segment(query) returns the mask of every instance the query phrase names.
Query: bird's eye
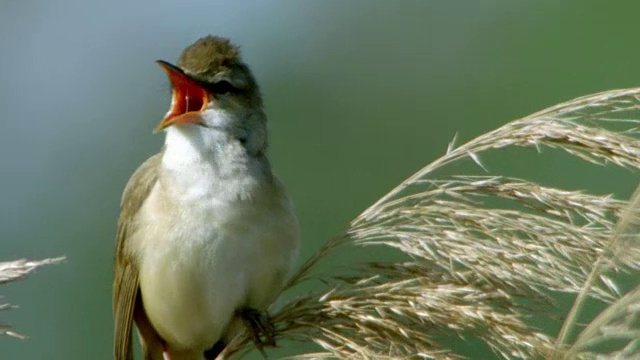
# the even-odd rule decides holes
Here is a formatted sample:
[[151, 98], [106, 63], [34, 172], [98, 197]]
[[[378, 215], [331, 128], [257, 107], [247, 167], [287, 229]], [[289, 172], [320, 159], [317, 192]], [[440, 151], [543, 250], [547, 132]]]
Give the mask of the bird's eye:
[[235, 90], [234, 86], [229, 82], [225, 80], [221, 80], [212, 84], [211, 89], [211, 91], [215, 94], [225, 94], [234, 90]]

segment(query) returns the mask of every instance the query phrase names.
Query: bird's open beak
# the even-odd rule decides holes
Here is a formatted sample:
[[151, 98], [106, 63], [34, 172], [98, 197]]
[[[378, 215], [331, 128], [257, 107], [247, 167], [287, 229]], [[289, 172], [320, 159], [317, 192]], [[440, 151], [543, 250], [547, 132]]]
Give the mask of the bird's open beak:
[[205, 109], [209, 100], [209, 95], [205, 89], [176, 66], [158, 59], [157, 63], [164, 69], [167, 74], [172, 87], [172, 100], [170, 109], [162, 121], [155, 127], [154, 132], [160, 131], [170, 126], [184, 124], [197, 124], [201, 122], [200, 112]]

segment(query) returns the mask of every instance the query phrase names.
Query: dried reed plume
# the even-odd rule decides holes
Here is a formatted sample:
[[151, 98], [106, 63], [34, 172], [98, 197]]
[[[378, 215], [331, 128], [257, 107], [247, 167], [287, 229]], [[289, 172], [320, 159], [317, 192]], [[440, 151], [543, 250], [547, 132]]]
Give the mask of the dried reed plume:
[[[24, 259], [5, 262], [0, 262], [0, 285], [11, 282], [21, 280], [38, 268], [44, 265], [61, 262], [65, 258], [62, 257], [58, 258], [54, 258], [37, 261], [28, 261]], [[0, 335], [4, 334], [20, 338], [24, 338], [25, 336], [13, 331], [11, 327], [7, 324], [0, 322]], [[0, 311], [9, 309], [13, 306], [7, 303], [0, 303]]]
[[[323, 287], [287, 302], [271, 311], [276, 338], [282, 346], [289, 341], [316, 343], [320, 352], [293, 356], [298, 359], [323, 358], [376, 359], [454, 359], [462, 357], [455, 346], [446, 346], [440, 340], [449, 336], [481, 340], [500, 358], [640, 358], [640, 285], [622, 295], [616, 278], [622, 270], [636, 275], [640, 264], [639, 225], [640, 194], [634, 195], [630, 204], [607, 195], [596, 195], [570, 189], [551, 188], [528, 180], [495, 175], [471, 175], [438, 177], [433, 173], [463, 159], [471, 159], [483, 168], [479, 156], [489, 151], [511, 147], [556, 148], [595, 165], [611, 164], [628, 169], [640, 169], [640, 130], [640, 88], [609, 91], [572, 100], [514, 121], [457, 147], [452, 142], [446, 154], [408, 178], [353, 220], [342, 234], [327, 242], [293, 277], [287, 289], [295, 289], [305, 280], [313, 279]], [[316, 265], [347, 247], [363, 253], [378, 247], [395, 249], [400, 255], [387, 262], [374, 261], [347, 265], [331, 274], [316, 274]], [[572, 309], [561, 309], [567, 316], [559, 335], [544, 333], [530, 324], [531, 317], [543, 318], [551, 316], [542, 307], [549, 305], [558, 294], [571, 294], [576, 298]], [[576, 322], [586, 301], [604, 306], [605, 310], [583, 327]], [[246, 352], [252, 348], [250, 337], [237, 338], [224, 356]]]
[[[298, 359], [346, 358], [351, 359], [460, 359], [460, 350], [441, 341], [451, 336], [482, 341], [501, 358], [551, 358], [555, 359], [594, 358], [640, 358], [640, 285], [625, 291], [617, 279], [621, 273], [637, 277], [640, 264], [640, 191], [635, 192], [630, 202], [570, 189], [551, 188], [528, 180], [496, 175], [437, 176], [447, 166], [469, 158], [483, 168], [480, 158], [490, 151], [512, 147], [558, 149], [594, 165], [611, 164], [628, 169], [640, 169], [640, 88], [609, 91], [572, 100], [514, 121], [457, 147], [452, 142], [446, 154], [407, 179], [354, 219], [343, 233], [330, 240], [295, 273], [286, 290], [293, 291], [309, 279], [322, 286], [271, 309], [275, 338], [281, 346], [291, 342], [315, 343], [319, 352], [293, 356]], [[347, 249], [365, 254], [376, 248], [396, 250], [393, 259], [349, 264], [326, 275], [315, 272], [318, 263], [336, 256], [336, 249]], [[532, 325], [530, 319], [551, 317], [544, 309], [559, 294], [571, 294], [575, 299], [558, 334], [547, 334]], [[18, 279], [40, 265], [60, 259], [40, 261], [0, 263], [0, 283]], [[253, 348], [251, 337], [243, 334], [225, 350], [224, 357], [245, 353]], [[586, 302], [603, 305], [604, 310], [581, 326], [583, 309]], [[0, 325], [0, 333], [10, 333], [7, 327]]]

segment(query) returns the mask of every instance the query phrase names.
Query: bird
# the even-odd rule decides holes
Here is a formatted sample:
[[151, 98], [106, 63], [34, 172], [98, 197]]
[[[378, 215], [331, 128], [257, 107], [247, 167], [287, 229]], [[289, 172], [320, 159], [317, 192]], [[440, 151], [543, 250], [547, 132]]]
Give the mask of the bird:
[[197, 40], [183, 51], [176, 64], [158, 60], [172, 87], [171, 107], [154, 131], [166, 133], [163, 150], [149, 158], [134, 172], [124, 189], [117, 226], [113, 288], [114, 334], [114, 359], [129, 360], [133, 358], [132, 332], [135, 323], [145, 360], [213, 360], [246, 325], [245, 316], [255, 324], [282, 290], [299, 253], [300, 229], [292, 201], [284, 185], [273, 172], [267, 157], [267, 118], [258, 84], [240, 54], [239, 48], [227, 38], [209, 35]]

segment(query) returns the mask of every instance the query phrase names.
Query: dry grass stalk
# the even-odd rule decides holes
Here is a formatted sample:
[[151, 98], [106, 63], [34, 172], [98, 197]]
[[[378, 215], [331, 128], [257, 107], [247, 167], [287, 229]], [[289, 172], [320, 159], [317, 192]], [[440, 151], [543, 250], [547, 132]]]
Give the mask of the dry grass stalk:
[[[637, 270], [640, 265], [640, 185], [636, 190], [624, 212], [620, 216], [613, 234], [607, 246], [597, 260], [565, 321], [556, 341], [556, 349], [555, 358], [562, 356], [569, 358], [576, 358], [580, 355], [588, 355], [592, 357], [602, 356], [619, 359], [638, 358], [640, 351], [640, 285], [612, 304], [586, 326], [564, 355], [562, 351], [569, 333], [577, 320], [577, 315], [582, 309], [596, 279], [611, 271], [619, 268]], [[608, 346], [608, 350], [600, 355], [602, 346]], [[615, 346], [610, 345], [615, 342]]]
[[[323, 351], [298, 355], [297, 359], [347, 358], [352, 359], [455, 359], [460, 357], [457, 349], [444, 346], [438, 341], [446, 335], [480, 339], [501, 358], [640, 358], [640, 285], [622, 297], [614, 276], [621, 271], [638, 271], [640, 266], [639, 221], [640, 191], [632, 198], [631, 205], [606, 195], [595, 195], [570, 189], [551, 188], [525, 179], [471, 174], [439, 178], [433, 174], [455, 162], [470, 159], [482, 167], [480, 156], [490, 151], [512, 147], [556, 148], [596, 165], [611, 164], [625, 168], [640, 169], [640, 131], [640, 88], [609, 91], [576, 99], [514, 121], [457, 147], [451, 144], [446, 154], [408, 178], [352, 221], [344, 232], [326, 243], [292, 278], [289, 288], [294, 288], [307, 279], [320, 279], [324, 288], [289, 301], [272, 312], [277, 341], [315, 342]], [[531, 316], [547, 316], [541, 309], [553, 292], [576, 294], [576, 301], [558, 338], [544, 333], [528, 324]], [[317, 264], [331, 256], [337, 248], [365, 253], [374, 247], [395, 249], [402, 259], [385, 262], [370, 261], [335, 270], [334, 274], [319, 275], [314, 273]], [[20, 279], [37, 267], [62, 259], [51, 259], [40, 262], [19, 261], [0, 264], [0, 283]], [[609, 304], [604, 311], [582, 329], [576, 325], [576, 315], [588, 299]], [[236, 339], [226, 351], [227, 356], [244, 352], [252, 348], [249, 336]], [[13, 334], [7, 326], [0, 325], [0, 333]]]
[[[58, 258], [53, 258], [36, 261], [28, 261], [24, 259], [5, 262], [0, 262], [0, 285], [15, 281], [21, 280], [41, 266], [61, 262], [65, 257], [60, 257]], [[26, 337], [11, 330], [13, 329], [8, 324], [0, 323], [0, 335], [4, 334], [20, 338]], [[0, 303], [0, 311], [12, 308], [11, 304], [5, 303]]]
[[[345, 232], [325, 244], [295, 275], [289, 287], [294, 287], [306, 279], [320, 279], [326, 288], [290, 301], [272, 313], [278, 339], [315, 343], [322, 348], [322, 352], [299, 355], [295, 358], [401, 359], [414, 358], [452, 359], [460, 357], [455, 348], [446, 348], [437, 341], [447, 335], [481, 338], [500, 358], [585, 358], [640, 357], [640, 286], [621, 298], [615, 276], [618, 271], [637, 271], [640, 263], [638, 238], [640, 195], [633, 197], [631, 205], [607, 195], [595, 195], [576, 190], [552, 188], [523, 179], [471, 174], [436, 179], [433, 173], [457, 161], [471, 159], [481, 166], [480, 155], [492, 150], [514, 147], [555, 148], [593, 164], [611, 164], [625, 168], [640, 169], [640, 133], [636, 127], [640, 124], [640, 88], [609, 91], [572, 100], [509, 123], [458, 147], [450, 146], [446, 154], [408, 178], [352, 221]], [[549, 316], [537, 306], [547, 304], [553, 292], [576, 294], [578, 299], [572, 311], [578, 313], [586, 299], [610, 304], [600, 315], [584, 328], [573, 343], [568, 335], [579, 330], [574, 317], [569, 319], [556, 339], [527, 324], [531, 316]], [[371, 262], [337, 270], [343, 274], [313, 275], [316, 264], [348, 245], [362, 252], [373, 246], [394, 248], [405, 257], [402, 261]], [[249, 339], [241, 338], [229, 348], [226, 355], [251, 349]], [[508, 207], [491, 206], [497, 200], [510, 203]], [[619, 346], [599, 346], [610, 341], [618, 341]]]

